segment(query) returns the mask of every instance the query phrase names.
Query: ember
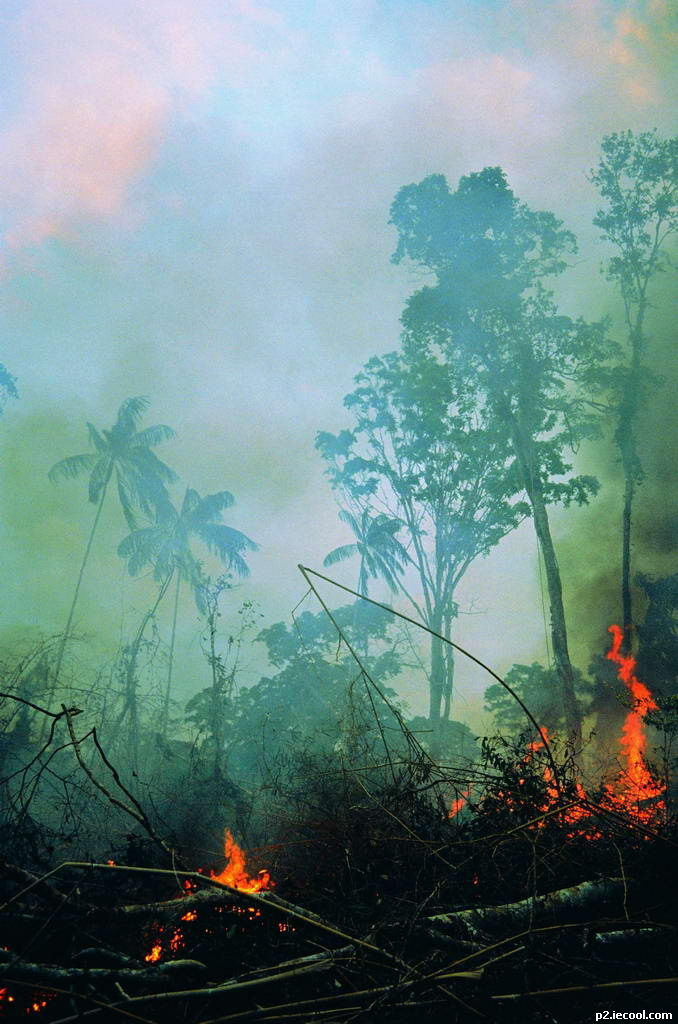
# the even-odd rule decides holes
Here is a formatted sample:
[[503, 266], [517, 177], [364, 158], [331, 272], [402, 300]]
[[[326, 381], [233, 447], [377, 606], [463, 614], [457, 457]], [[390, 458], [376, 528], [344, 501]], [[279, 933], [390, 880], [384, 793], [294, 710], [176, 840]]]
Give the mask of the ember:
[[[246, 864], [247, 858], [245, 852], [235, 841], [230, 830], [225, 830], [224, 851], [227, 864], [219, 874], [210, 871], [210, 878], [243, 892], [254, 893], [271, 889], [273, 885], [269, 871], [261, 870], [256, 877], [248, 876]], [[156, 923], [150, 951], [143, 957], [147, 963], [158, 963], [169, 955], [178, 953], [186, 944], [184, 934], [178, 926], [169, 931]], [[234, 907], [230, 908], [234, 913], [246, 915], [249, 921], [261, 916], [260, 909], [253, 907]], [[190, 910], [181, 916], [181, 921], [194, 922], [198, 920], [198, 911]], [[197, 889], [196, 883], [186, 879], [183, 883], [184, 894], [189, 895]], [[221, 912], [224, 908], [218, 907], [216, 911]], [[198, 869], [201, 874], [203, 869]]]

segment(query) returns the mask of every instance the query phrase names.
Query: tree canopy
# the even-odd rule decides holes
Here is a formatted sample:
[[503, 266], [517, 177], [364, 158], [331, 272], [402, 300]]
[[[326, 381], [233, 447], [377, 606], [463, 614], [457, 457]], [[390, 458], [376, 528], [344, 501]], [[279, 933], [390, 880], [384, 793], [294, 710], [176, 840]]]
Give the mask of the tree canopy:
[[[356, 389], [344, 399], [355, 425], [335, 435], [320, 431], [315, 442], [327, 462], [331, 482], [366, 515], [367, 510], [402, 528], [403, 567], [389, 578], [410, 601], [424, 623], [437, 633], [449, 634], [456, 612], [455, 589], [474, 558], [485, 554], [529, 512], [527, 504], [513, 498], [520, 485], [510, 465], [510, 449], [503, 430], [466, 378], [459, 376], [431, 350], [410, 345], [402, 351], [372, 358], [356, 378]], [[452, 662], [435, 637], [432, 642], [430, 716], [433, 721], [448, 715]], [[401, 570], [408, 565], [416, 574], [416, 596], [409, 591]]]
[[615, 350], [602, 323], [590, 323], [561, 314], [543, 280], [562, 271], [577, 246], [574, 237], [552, 213], [534, 211], [516, 198], [500, 168], [488, 168], [462, 178], [455, 192], [439, 174], [400, 190], [391, 209], [391, 222], [397, 227], [399, 239], [394, 261], [408, 259], [432, 276], [432, 282], [411, 295], [402, 317], [405, 349], [438, 353], [466, 383], [476, 402], [497, 418], [511, 444], [515, 477], [528, 498], [545, 564], [551, 610], [553, 647], [570, 729], [578, 735], [580, 724], [569, 652], [560, 574], [546, 509], [552, 503], [586, 502], [599, 487], [595, 478], [573, 474], [568, 454], [599, 431], [598, 414], [590, 398], [606, 382], [606, 366]]

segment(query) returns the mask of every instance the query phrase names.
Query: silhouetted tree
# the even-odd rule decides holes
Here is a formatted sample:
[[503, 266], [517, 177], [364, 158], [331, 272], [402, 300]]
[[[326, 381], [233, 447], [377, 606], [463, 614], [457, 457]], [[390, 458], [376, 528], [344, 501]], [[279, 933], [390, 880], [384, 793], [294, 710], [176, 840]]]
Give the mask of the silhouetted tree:
[[[395, 536], [402, 526], [401, 522], [381, 512], [373, 516], [368, 508], [363, 508], [355, 513], [348, 509], [342, 509], [338, 516], [349, 525], [356, 538], [356, 543], [338, 546], [325, 557], [323, 564], [327, 568], [339, 562], [358, 555], [360, 560], [357, 591], [367, 596], [369, 578], [383, 578], [394, 593], [398, 590], [397, 578], [402, 571], [408, 559], [407, 553]], [[358, 626], [364, 602], [357, 598], [354, 607], [354, 626]], [[363, 634], [363, 652], [367, 653], [367, 634]]]
[[0, 412], [4, 409], [4, 405], [9, 398], [18, 398], [18, 392], [16, 386], [16, 379], [9, 372], [3, 364], [0, 364]]
[[369, 509], [363, 508], [358, 515], [347, 509], [342, 509], [339, 513], [339, 518], [349, 525], [356, 539], [355, 543], [342, 545], [332, 550], [323, 561], [324, 567], [328, 567], [357, 555], [361, 558], [357, 586], [358, 593], [367, 595], [369, 578], [383, 578], [394, 593], [398, 590], [397, 576], [402, 570], [408, 559], [407, 553], [395, 535], [403, 526], [400, 520], [391, 518], [382, 512], [371, 516]]
[[[383, 728], [388, 728], [388, 741], [395, 749], [398, 739], [398, 722], [385, 703], [371, 690], [348, 653], [338, 657], [336, 628], [324, 611], [314, 614], [306, 611], [296, 616], [293, 624], [280, 622], [264, 629], [256, 638], [266, 646], [268, 660], [276, 674], [263, 677], [252, 686], [243, 687], [226, 709], [226, 726], [231, 765], [250, 786], [258, 775], [277, 771], [280, 763], [293, 756], [293, 751], [311, 749], [317, 753], [380, 748], [382, 742], [375, 715]], [[399, 672], [402, 664], [392, 632], [392, 616], [369, 604], [361, 618], [359, 635], [382, 641], [383, 653], [367, 658], [368, 672], [390, 699], [396, 695], [384, 685]], [[212, 712], [211, 696], [207, 690], [191, 701], [188, 707], [190, 720], [204, 730], [211, 729], [208, 719]], [[358, 638], [354, 624], [354, 609], [351, 604], [332, 610], [333, 617], [353, 646]]]
[[[557, 674], [553, 668], [547, 668], [536, 662], [529, 665], [515, 664], [505, 675], [505, 680], [520, 697], [539, 723], [550, 732], [560, 731], [565, 723], [563, 704], [559, 694]], [[484, 709], [494, 715], [497, 729], [505, 736], [517, 736], [525, 732], [528, 725], [524, 711], [509, 692], [497, 683], [486, 689], [484, 695]], [[575, 668], [575, 684], [577, 697], [580, 701], [591, 694], [591, 685], [586, 683], [581, 672]]]
[[172, 673], [180, 590], [183, 582], [187, 582], [192, 588], [199, 611], [206, 612], [201, 586], [204, 582], [199, 563], [192, 552], [191, 543], [195, 537], [229, 569], [241, 577], [249, 576], [249, 570], [242, 552], [257, 550], [258, 545], [243, 533], [221, 522], [223, 511], [233, 505], [234, 497], [229, 491], [222, 491], [202, 497], [193, 488], [187, 488], [179, 512], [168, 498], [158, 506], [155, 523], [151, 526], [134, 529], [118, 546], [118, 554], [127, 560], [129, 574], [134, 575], [152, 565], [154, 577], [161, 585], [152, 613], [153, 615], [173, 578], [175, 582], [174, 601], [167, 681], [161, 731], [166, 732], [171, 696]]
[[625, 481], [622, 521], [622, 612], [625, 650], [631, 650], [633, 622], [631, 571], [632, 510], [636, 488], [644, 476], [637, 440], [637, 421], [640, 404], [649, 380], [645, 359], [648, 343], [646, 320], [650, 307], [649, 290], [653, 279], [670, 265], [666, 248], [667, 241], [678, 228], [678, 138], [663, 140], [655, 130], [635, 135], [630, 131], [612, 134], [603, 138], [601, 160], [590, 176], [606, 205], [595, 215], [594, 224], [602, 229], [604, 238], [614, 246], [615, 254], [606, 263], [607, 278], [616, 284], [622, 297], [628, 340], [628, 364], [621, 370], [615, 439], [620, 451]]
[[399, 191], [390, 214], [400, 236], [394, 262], [408, 258], [432, 275], [434, 281], [411, 296], [403, 316], [405, 347], [438, 351], [484, 400], [502, 425], [512, 448], [517, 483], [527, 494], [545, 567], [551, 614], [551, 638], [568, 728], [576, 738], [580, 736], [580, 716], [575, 693], [575, 677], [569, 654], [561, 578], [547, 512], [549, 504], [586, 503], [599, 486], [591, 476], [573, 476], [565, 454], [597, 431], [597, 417], [588, 399], [601, 382], [600, 368], [613, 352], [602, 324], [590, 324], [561, 315], [540, 279], [564, 270], [566, 257], [575, 251], [575, 239], [552, 213], [533, 211], [513, 195], [500, 168], [489, 168], [461, 179], [457, 191], [452, 192], [443, 176], [433, 176]]
[[166, 485], [176, 479], [175, 473], [150, 450], [160, 443], [174, 436], [174, 431], [168, 426], [158, 425], [139, 430], [140, 419], [149, 405], [149, 399], [144, 397], [127, 398], [120, 407], [115, 424], [110, 430], [98, 431], [91, 423], [87, 424], [90, 443], [95, 451], [68, 457], [56, 463], [49, 472], [49, 479], [54, 482], [60, 479], [72, 479], [89, 472], [89, 501], [96, 505], [96, 511], [80, 569], [62, 640], [59, 646], [54, 674], [54, 686], [58, 680], [66, 644], [69, 637], [83, 577], [110, 482], [115, 477], [120, 503], [128, 525], [132, 530], [136, 525], [135, 513], [139, 511], [149, 515], [167, 499]]
[[[390, 578], [433, 632], [449, 636], [456, 609], [453, 593], [473, 560], [486, 553], [524, 517], [528, 506], [511, 500], [519, 486], [510, 468], [509, 448], [496, 420], [489, 416], [467, 381], [456, 376], [449, 366], [423, 347], [409, 346], [405, 352], [372, 358], [356, 378], [357, 388], [344, 401], [354, 418], [355, 426], [336, 435], [320, 432], [316, 444], [329, 465], [331, 483], [361, 507], [369, 520], [369, 509], [377, 509], [384, 520], [401, 524], [404, 542], [399, 551], [400, 564]], [[450, 646], [432, 636], [429, 716], [433, 724], [449, 716], [453, 666]], [[405, 586], [401, 571], [403, 555], [416, 572], [422, 599], [416, 599]]]

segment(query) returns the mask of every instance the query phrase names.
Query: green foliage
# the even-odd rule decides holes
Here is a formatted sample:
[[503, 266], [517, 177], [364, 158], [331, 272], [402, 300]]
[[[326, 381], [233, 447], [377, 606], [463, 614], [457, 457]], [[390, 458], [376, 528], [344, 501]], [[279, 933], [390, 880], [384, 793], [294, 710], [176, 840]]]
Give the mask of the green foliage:
[[474, 558], [486, 553], [526, 515], [526, 504], [512, 500], [518, 485], [511, 469], [507, 441], [496, 420], [489, 417], [466, 380], [458, 376], [432, 352], [413, 348], [372, 358], [356, 378], [357, 387], [345, 400], [356, 426], [335, 436], [321, 431], [315, 443], [328, 463], [331, 482], [357, 503], [385, 510], [373, 521], [394, 534], [398, 523], [407, 541], [396, 553], [417, 568], [424, 597], [424, 618], [430, 625], [436, 616], [436, 605], [449, 604], [455, 587]]
[[417, 716], [407, 721], [407, 725], [425, 750], [435, 750], [435, 755], [438, 761], [447, 765], [461, 760], [466, 763], [477, 762], [479, 754], [477, 739], [469, 726], [462, 722], [453, 719], [440, 722], [434, 734], [429, 721], [422, 716]]
[[[312, 749], [329, 753], [344, 748], [350, 738], [347, 733], [358, 731], [364, 744], [369, 747], [380, 740], [371, 702], [358, 666], [339, 641], [336, 629], [325, 613], [303, 612], [291, 626], [281, 622], [262, 630], [256, 638], [266, 646], [269, 661], [277, 671], [274, 675], [262, 677], [254, 686], [241, 689], [224, 709], [224, 731], [229, 767], [241, 777], [253, 779], [279, 760], [291, 755], [292, 750]], [[333, 616], [351, 643], [362, 643], [366, 638], [383, 643], [382, 653], [366, 658], [369, 674], [391, 699], [395, 694], [383, 684], [400, 672], [401, 664], [394, 642], [390, 640], [390, 618], [383, 610], [372, 607], [356, 624], [355, 607], [349, 604], [333, 611]], [[214, 713], [209, 691], [205, 690], [190, 702], [187, 709], [189, 720], [201, 730], [209, 730], [209, 716]], [[384, 702], [373, 692], [374, 707], [382, 725], [392, 730], [398, 730], [397, 721]]]
[[408, 558], [406, 551], [396, 537], [403, 524], [399, 519], [394, 519], [383, 513], [372, 516], [367, 508], [363, 508], [359, 516], [344, 508], [339, 513], [339, 518], [349, 525], [357, 541], [353, 544], [341, 545], [329, 553], [322, 562], [326, 568], [356, 555], [360, 557], [360, 568], [357, 588], [359, 593], [367, 594], [369, 578], [383, 578], [393, 592], [398, 590], [397, 575], [401, 573]]
[[608, 278], [619, 285], [629, 315], [632, 308], [645, 300], [648, 283], [655, 273], [665, 270], [669, 264], [665, 243], [678, 228], [678, 138], [663, 139], [654, 130], [636, 135], [630, 131], [610, 134], [602, 140], [600, 164], [591, 172], [591, 179], [607, 204], [595, 215], [594, 224], [602, 229], [603, 237], [615, 247], [617, 253], [609, 259], [606, 267]]
[[597, 486], [591, 477], [573, 477], [565, 453], [599, 432], [599, 417], [590, 400], [607, 382], [606, 364], [617, 350], [607, 337], [605, 323], [590, 324], [560, 314], [541, 278], [561, 272], [576, 247], [574, 238], [551, 213], [535, 212], [516, 199], [500, 169], [492, 168], [463, 179], [454, 193], [442, 177], [435, 177], [436, 203], [431, 205], [431, 178], [400, 191], [392, 207], [392, 220], [400, 233], [396, 261], [407, 257], [434, 275], [434, 282], [415, 293], [408, 302], [403, 317], [406, 344], [417, 350], [439, 351], [474, 391], [485, 398], [492, 412], [511, 430], [515, 448], [520, 438], [527, 452], [531, 475], [540, 474], [546, 502], [586, 502]]
[[[562, 732], [566, 726], [558, 686], [557, 672], [552, 668], [547, 668], [536, 662], [529, 665], [514, 664], [504, 678], [507, 683], [523, 701], [538, 723], [552, 732]], [[531, 727], [522, 708], [505, 688], [497, 683], [486, 689], [484, 696], [484, 709], [494, 715], [497, 730], [504, 736], [517, 737]], [[575, 669], [576, 696], [582, 701], [590, 697], [592, 688], [580, 671]]]

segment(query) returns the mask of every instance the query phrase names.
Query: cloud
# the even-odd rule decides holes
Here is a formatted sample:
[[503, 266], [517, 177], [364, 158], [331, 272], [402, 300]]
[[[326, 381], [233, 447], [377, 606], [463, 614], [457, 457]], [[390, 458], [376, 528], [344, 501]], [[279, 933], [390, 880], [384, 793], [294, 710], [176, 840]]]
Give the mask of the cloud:
[[27, 0], [21, 16], [12, 24], [10, 46], [16, 66], [21, 100], [0, 137], [0, 179], [5, 241], [11, 248], [31, 245], [61, 233], [80, 218], [109, 218], [122, 211], [131, 187], [152, 164], [173, 116], [222, 81], [234, 89], [243, 85], [254, 68], [263, 64], [271, 37], [284, 34], [280, 16], [248, 0], [198, 0], [190, 5], [180, 0], [116, 0], [115, 4], [102, 0]]

